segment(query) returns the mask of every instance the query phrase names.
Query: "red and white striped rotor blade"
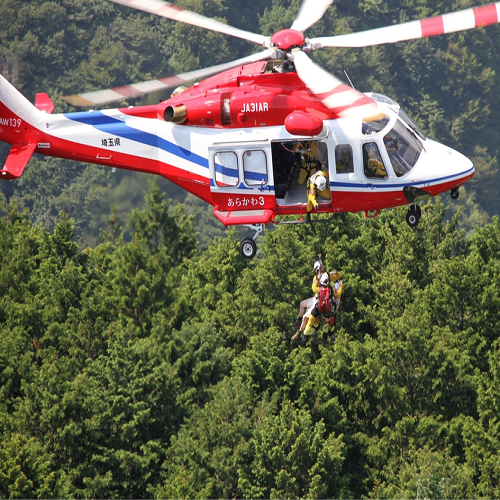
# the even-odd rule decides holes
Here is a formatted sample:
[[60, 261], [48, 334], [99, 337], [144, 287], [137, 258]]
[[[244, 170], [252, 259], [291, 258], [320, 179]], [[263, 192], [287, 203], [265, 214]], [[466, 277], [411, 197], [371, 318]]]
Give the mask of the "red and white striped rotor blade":
[[303, 0], [296, 18], [291, 28], [301, 32], [303, 32], [322, 18], [328, 7], [332, 4], [333, 0]]
[[63, 100], [76, 107], [99, 105], [131, 98], [182, 85], [184, 83], [202, 78], [239, 66], [250, 63], [275, 57], [275, 51], [271, 49], [266, 50], [243, 58], [219, 65], [203, 69], [196, 70], [178, 75], [108, 89], [61, 97]]
[[467, 9], [422, 20], [412, 21], [406, 23], [350, 34], [327, 37], [320, 37], [310, 40], [311, 45], [314, 49], [325, 47], [363, 47], [409, 40], [467, 30], [486, 26], [500, 22], [500, 1], [486, 5]]
[[181, 22], [244, 39], [264, 46], [269, 47], [269, 38], [264, 36], [235, 28], [223, 23], [196, 13], [188, 11], [176, 6], [169, 2], [162, 0], [107, 0], [117, 4], [126, 6], [156, 15]]
[[293, 58], [296, 70], [299, 77], [314, 95], [316, 95], [323, 103], [328, 108], [339, 117], [357, 116], [372, 112], [376, 105], [375, 101], [364, 94], [354, 89], [341, 81], [316, 64], [302, 51], [297, 51], [293, 53]]

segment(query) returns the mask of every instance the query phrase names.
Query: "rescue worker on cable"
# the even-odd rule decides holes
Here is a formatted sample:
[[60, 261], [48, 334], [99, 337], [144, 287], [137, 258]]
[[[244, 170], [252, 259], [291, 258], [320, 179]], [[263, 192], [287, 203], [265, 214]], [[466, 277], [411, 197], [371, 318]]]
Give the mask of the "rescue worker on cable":
[[[323, 272], [324, 273], [326, 269], [321, 259], [321, 254], [319, 254], [319, 258], [315, 261], [313, 266], [314, 274], [312, 282], [312, 286], [313, 296], [307, 299], [301, 300], [299, 307], [299, 315], [296, 321], [292, 326], [298, 329], [302, 325], [304, 316], [309, 316], [311, 310], [314, 305], [316, 299], [314, 298], [319, 291], [319, 278]], [[307, 321], [307, 317], [303, 326], [302, 326], [302, 330], [303, 330]], [[305, 314], [307, 310], [309, 314]]]
[[[294, 342], [299, 340], [305, 344], [308, 338], [316, 332], [320, 325], [320, 319], [329, 324], [329, 329], [322, 335], [325, 342], [329, 336], [333, 341], [333, 330], [335, 322], [335, 315], [339, 307], [342, 293], [343, 285], [341, 278], [342, 274], [339, 270], [328, 273], [324, 271], [324, 265], [322, 273], [321, 271], [319, 278], [315, 275], [313, 282], [313, 290], [315, 294], [315, 300], [309, 307], [304, 314], [299, 330], [295, 333], [291, 340]], [[330, 285], [334, 282], [333, 287]]]
[[334, 338], [334, 331], [336, 313], [338, 309], [340, 302], [343, 286], [342, 280], [338, 280], [332, 287], [328, 273], [324, 273], [320, 278], [320, 288], [315, 305], [312, 310], [303, 334], [300, 341], [305, 344], [308, 338], [316, 333], [322, 323], [328, 323], [328, 330], [323, 332], [323, 342], [330, 338], [333, 342]]

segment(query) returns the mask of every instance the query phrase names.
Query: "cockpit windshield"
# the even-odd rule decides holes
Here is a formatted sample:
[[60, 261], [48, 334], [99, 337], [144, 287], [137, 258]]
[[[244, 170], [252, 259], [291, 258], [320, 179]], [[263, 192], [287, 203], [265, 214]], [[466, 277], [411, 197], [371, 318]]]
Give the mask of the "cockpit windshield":
[[402, 108], [400, 108], [399, 111], [399, 115], [403, 122], [405, 122], [409, 127], [412, 130], [423, 140], [426, 140], [427, 137], [425, 135], [421, 130], [409, 116], [404, 112]]
[[405, 176], [415, 165], [420, 155], [423, 148], [422, 144], [418, 138], [416, 132], [406, 123], [398, 119], [390, 132], [384, 136], [384, 143], [394, 171], [397, 177]]

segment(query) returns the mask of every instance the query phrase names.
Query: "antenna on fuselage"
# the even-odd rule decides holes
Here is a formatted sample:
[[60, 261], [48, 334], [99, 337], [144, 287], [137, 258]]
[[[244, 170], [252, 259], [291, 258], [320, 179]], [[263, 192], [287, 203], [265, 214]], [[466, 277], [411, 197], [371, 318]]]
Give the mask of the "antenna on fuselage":
[[355, 88], [350, 79], [346, 71], [344, 69], [344, 73], [352, 88], [355, 89]]

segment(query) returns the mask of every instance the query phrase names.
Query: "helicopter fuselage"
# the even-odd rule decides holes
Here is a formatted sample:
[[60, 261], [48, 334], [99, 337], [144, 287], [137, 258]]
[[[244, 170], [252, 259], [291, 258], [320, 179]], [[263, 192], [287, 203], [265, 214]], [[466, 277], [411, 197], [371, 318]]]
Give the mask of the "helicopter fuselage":
[[[281, 215], [305, 214], [307, 210], [307, 178], [317, 169], [327, 173], [330, 196], [317, 198], [318, 205], [314, 213], [368, 212], [416, 202], [423, 198], [456, 189], [474, 175], [474, 166], [461, 154], [426, 137], [391, 98], [375, 94], [361, 94], [367, 103], [374, 103], [368, 117], [358, 114], [345, 117], [336, 115], [308, 90], [294, 72], [283, 73], [271, 63], [260, 62], [225, 72], [186, 89], [159, 105], [59, 114], [51, 114], [50, 99], [39, 93], [34, 107], [3, 78], [0, 87], [0, 140], [14, 145], [1, 174], [6, 179], [18, 178], [33, 152], [41, 154], [160, 175], [214, 206], [214, 214], [225, 224], [268, 224]], [[346, 110], [352, 103], [346, 102]]]

